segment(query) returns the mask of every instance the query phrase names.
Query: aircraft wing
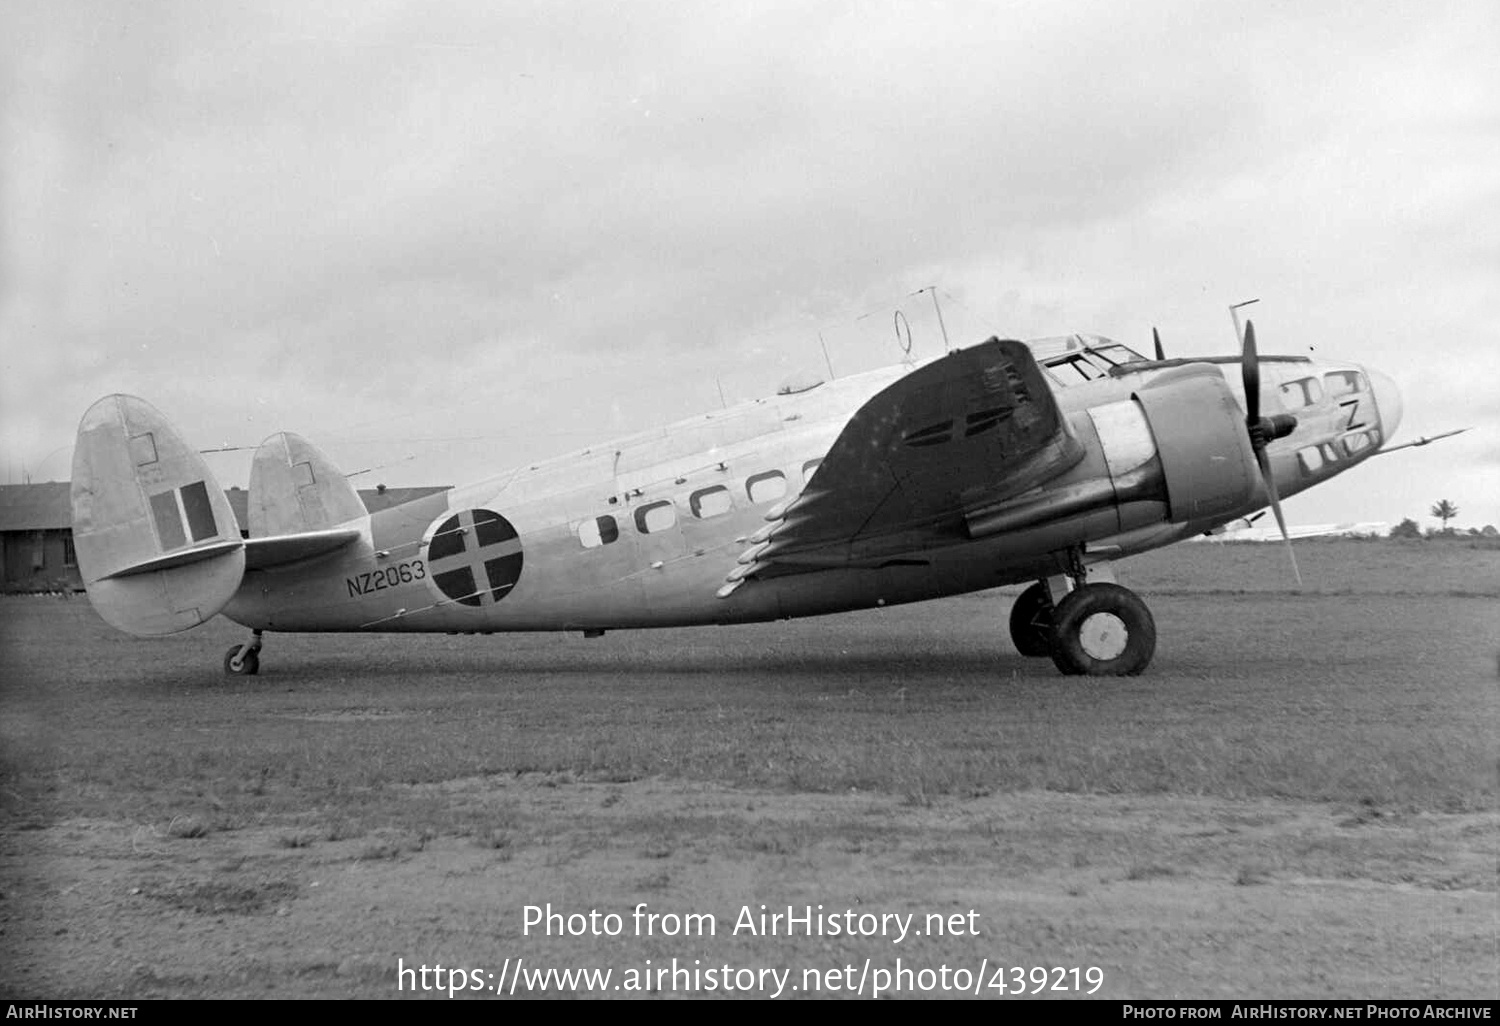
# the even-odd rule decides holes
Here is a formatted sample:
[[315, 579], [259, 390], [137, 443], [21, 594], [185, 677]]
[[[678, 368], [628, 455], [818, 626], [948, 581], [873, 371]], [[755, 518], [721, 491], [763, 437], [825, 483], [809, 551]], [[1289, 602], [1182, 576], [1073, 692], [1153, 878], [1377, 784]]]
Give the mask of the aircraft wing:
[[720, 595], [725, 597], [746, 578], [840, 566], [876, 566], [903, 553], [967, 539], [963, 514], [1028, 491], [1076, 465], [1084, 456], [1030, 350], [1020, 341], [992, 339], [977, 346], [953, 352], [910, 373], [871, 398], [851, 418], [800, 496], [767, 514], [770, 523], [755, 534]]

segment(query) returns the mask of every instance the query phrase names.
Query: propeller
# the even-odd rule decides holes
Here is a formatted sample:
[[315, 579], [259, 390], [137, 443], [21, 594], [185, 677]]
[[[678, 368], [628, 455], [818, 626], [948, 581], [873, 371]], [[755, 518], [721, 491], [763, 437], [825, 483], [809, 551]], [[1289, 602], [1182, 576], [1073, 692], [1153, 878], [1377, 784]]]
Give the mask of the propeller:
[[1302, 581], [1285, 521], [1266, 449], [1269, 442], [1292, 433], [1298, 423], [1296, 417], [1287, 413], [1264, 418], [1260, 417], [1260, 370], [1253, 323], [1246, 321], [1242, 357], [1242, 373], [1246, 403], [1246, 423], [1252, 448], [1257, 460], [1275, 518], [1286, 546], [1298, 587], [1302, 587]]
[[1162, 361], [1166, 359], [1163, 346], [1157, 328], [1153, 325], [1153, 338], [1155, 350], [1155, 360]]

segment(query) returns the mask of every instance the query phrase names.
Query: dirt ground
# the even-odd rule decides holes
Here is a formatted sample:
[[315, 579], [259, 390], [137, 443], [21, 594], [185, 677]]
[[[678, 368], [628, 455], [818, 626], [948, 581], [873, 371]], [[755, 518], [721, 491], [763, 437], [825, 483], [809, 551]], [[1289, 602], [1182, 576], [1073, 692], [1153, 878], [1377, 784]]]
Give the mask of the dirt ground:
[[[4, 863], [5, 994], [147, 997], [394, 997], [454, 982], [431, 974], [398, 980], [398, 967], [462, 969], [459, 986], [541, 991], [511, 970], [611, 969], [604, 995], [629, 997], [631, 983], [679, 993], [723, 993], [684, 974], [651, 980], [651, 968], [717, 968], [780, 971], [784, 996], [885, 985], [903, 996], [944, 994], [941, 972], [986, 996], [1016, 993], [1013, 967], [1082, 970], [1046, 976], [1049, 998], [1090, 991], [1107, 998], [1219, 997], [1494, 998], [1500, 991], [1500, 910], [1494, 885], [1500, 825], [1497, 814], [1369, 816], [1310, 803], [1025, 794], [938, 800], [923, 808], [884, 795], [789, 795], [658, 780], [598, 785], [535, 777], [466, 779], [430, 789], [434, 800], [461, 806], [505, 799], [562, 827], [538, 845], [394, 833], [291, 847], [284, 829], [248, 829], [196, 838], [119, 822], [79, 820], [7, 835]], [[762, 906], [815, 920], [769, 936], [735, 927], [745, 905], [756, 918]], [[846, 912], [914, 914], [903, 940], [895, 920], [851, 922], [874, 936], [828, 936]], [[714, 936], [672, 936], [672, 915], [712, 913]], [[1350, 845], [1367, 851], [1367, 873], [1328, 872]], [[931, 913], [947, 929], [958, 912], [960, 935], [922, 936]], [[642, 937], [632, 912], [640, 905], [663, 917]], [[527, 905], [565, 918], [526, 929]], [[775, 995], [776, 978], [761, 976], [751, 992]], [[569, 917], [594, 911], [621, 919], [587, 922]]]

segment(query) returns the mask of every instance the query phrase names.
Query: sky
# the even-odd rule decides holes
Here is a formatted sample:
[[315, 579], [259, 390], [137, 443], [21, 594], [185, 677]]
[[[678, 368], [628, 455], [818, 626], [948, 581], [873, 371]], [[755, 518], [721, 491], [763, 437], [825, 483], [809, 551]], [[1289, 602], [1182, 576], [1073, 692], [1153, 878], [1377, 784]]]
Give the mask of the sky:
[[1229, 305], [1250, 298], [1261, 351], [1343, 358], [1383, 370], [1402, 387], [1406, 412], [1395, 443], [1464, 426], [1466, 435], [1374, 460], [1285, 504], [1294, 523], [1419, 519], [1441, 498], [1458, 505], [1460, 528], [1500, 521], [1500, 8], [1493, 0], [1223, 4], [1159, 2], [665, 3], [639, 2], [255, 3], [4, 0], [0, 15], [0, 480], [66, 480], [77, 421], [96, 398], [119, 391], [144, 396], [202, 449], [223, 486], [246, 484], [251, 450], [273, 431], [293, 430], [317, 444], [360, 485], [458, 484], [754, 396], [830, 364], [838, 376], [899, 362], [894, 311], [908, 319], [917, 357], [943, 351], [933, 289], [951, 345], [1089, 331], [1146, 350], [1156, 325], [1173, 357], [1234, 352]]

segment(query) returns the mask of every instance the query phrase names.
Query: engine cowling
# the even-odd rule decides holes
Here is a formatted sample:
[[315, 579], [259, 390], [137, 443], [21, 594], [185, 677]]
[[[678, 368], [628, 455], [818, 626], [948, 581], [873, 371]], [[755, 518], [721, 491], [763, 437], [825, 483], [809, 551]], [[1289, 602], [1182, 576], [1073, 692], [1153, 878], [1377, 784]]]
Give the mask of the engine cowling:
[[1151, 429], [1165, 482], [1170, 522], [1179, 523], [1233, 515], [1253, 502], [1259, 483], [1257, 464], [1245, 426], [1245, 416], [1217, 367], [1206, 363], [1180, 367], [1151, 381], [1134, 394]]

